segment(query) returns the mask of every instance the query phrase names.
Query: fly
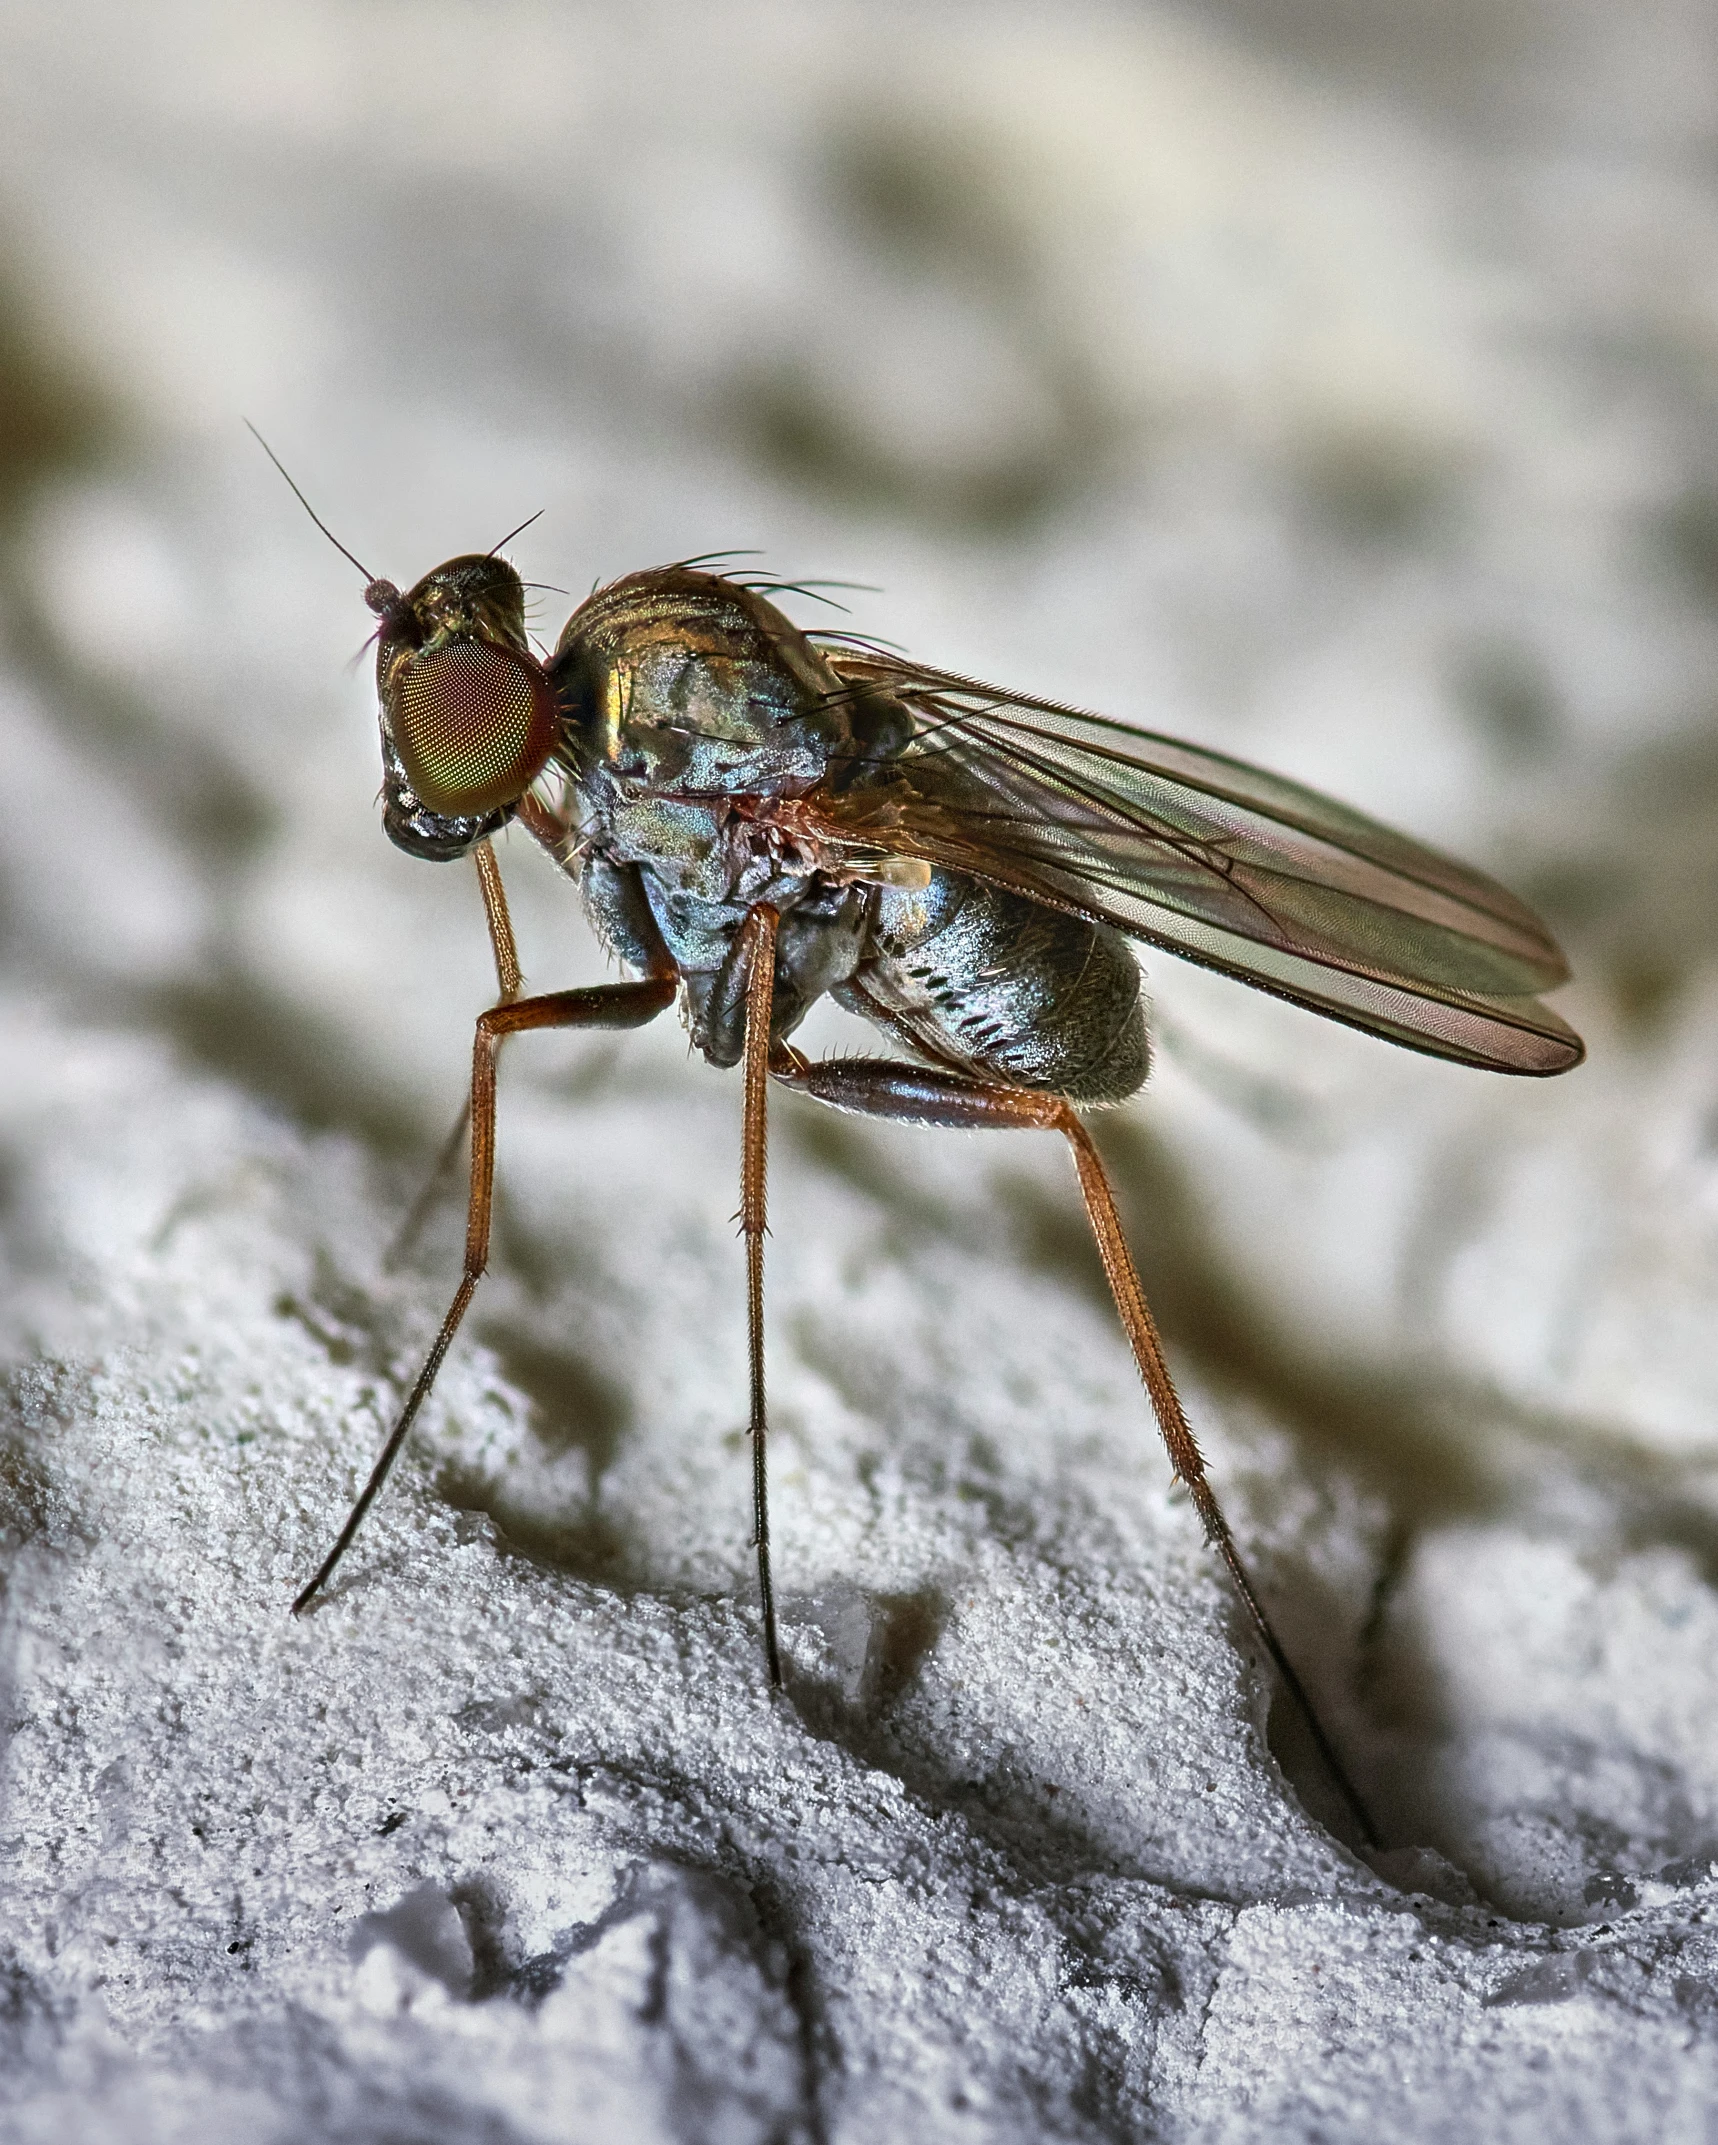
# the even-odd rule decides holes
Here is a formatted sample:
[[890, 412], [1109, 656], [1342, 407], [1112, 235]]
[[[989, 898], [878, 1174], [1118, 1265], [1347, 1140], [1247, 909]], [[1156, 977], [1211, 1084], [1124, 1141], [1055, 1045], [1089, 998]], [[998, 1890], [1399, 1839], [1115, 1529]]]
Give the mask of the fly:
[[[1122, 1103], [1145, 1083], [1150, 1057], [1133, 940], [1175, 954], [1394, 1043], [1489, 1071], [1550, 1076], [1581, 1061], [1581, 1040], [1537, 995], [1567, 979], [1567, 964], [1540, 919], [1497, 883], [1305, 787], [1220, 754], [794, 626], [769, 598], [781, 587], [690, 563], [643, 571], [600, 588], [572, 614], [546, 662], [528, 644], [520, 576], [494, 553], [454, 557], [403, 592], [349, 554], [375, 618], [385, 832], [406, 852], [435, 862], [474, 858], [497, 967], [500, 1000], [476, 1020], [469, 1107], [470, 1185], [463, 1273], [438, 1334], [334, 1546], [293, 1605], [304, 1610], [343, 1557], [399, 1453], [477, 1288], [488, 1258], [494, 1174], [496, 1057], [504, 1037], [531, 1029], [639, 1027], [675, 1005], [706, 1060], [744, 1073], [741, 1225], [746, 1254], [754, 1524], [764, 1651], [771, 1685], [783, 1682], [769, 1557], [763, 1307], [767, 1097], [771, 1082], [846, 1112], [928, 1127], [1051, 1130], [1065, 1139], [1115, 1304], [1171, 1462], [1364, 1838], [1377, 1836], [1244, 1567], [1179, 1400], [1083, 1110]], [[633, 979], [525, 998], [493, 837], [511, 823], [530, 833], [579, 886], [591, 925]], [[828, 995], [911, 1055], [810, 1060], [788, 1040], [812, 1005]]]

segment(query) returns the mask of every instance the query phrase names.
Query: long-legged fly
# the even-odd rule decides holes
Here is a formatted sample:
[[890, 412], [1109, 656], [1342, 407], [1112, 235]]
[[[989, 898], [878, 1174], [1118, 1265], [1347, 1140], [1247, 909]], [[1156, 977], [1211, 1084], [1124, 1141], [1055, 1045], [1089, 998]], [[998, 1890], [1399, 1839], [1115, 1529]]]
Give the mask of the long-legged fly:
[[[1173, 1467], [1364, 1837], [1375, 1833], [1246, 1572], [1185, 1417], [1082, 1110], [1124, 1102], [1145, 1082], [1149, 1057], [1135, 939], [1406, 1047], [1492, 1071], [1549, 1076], [1581, 1061], [1581, 1040], [1536, 994], [1567, 979], [1565, 960], [1540, 919], [1497, 883], [1313, 791], [1224, 755], [938, 670], [842, 637], [799, 630], [769, 598], [779, 585], [678, 563], [602, 586], [573, 612], [546, 662], [528, 644], [521, 577], [495, 553], [454, 557], [402, 592], [348, 553], [375, 616], [385, 832], [404, 851], [435, 862], [474, 857], [497, 966], [500, 1000], [477, 1019], [469, 1105], [470, 1185], [463, 1275], [428, 1355], [334, 1546], [293, 1606], [304, 1610], [344, 1556], [420, 1410], [485, 1270], [493, 1203], [496, 1055], [505, 1036], [533, 1028], [636, 1028], [675, 1005], [707, 1061], [743, 1070], [742, 1230], [746, 1249], [754, 1515], [764, 1653], [772, 1686], [783, 1681], [769, 1560], [763, 1310], [767, 1096], [772, 1082], [842, 1110], [924, 1126], [1051, 1130], [1065, 1138], [1113, 1297]], [[525, 997], [492, 837], [511, 822], [528, 831], [580, 888], [591, 925], [634, 980]], [[911, 1055], [809, 1060], [788, 1039], [825, 994]]]

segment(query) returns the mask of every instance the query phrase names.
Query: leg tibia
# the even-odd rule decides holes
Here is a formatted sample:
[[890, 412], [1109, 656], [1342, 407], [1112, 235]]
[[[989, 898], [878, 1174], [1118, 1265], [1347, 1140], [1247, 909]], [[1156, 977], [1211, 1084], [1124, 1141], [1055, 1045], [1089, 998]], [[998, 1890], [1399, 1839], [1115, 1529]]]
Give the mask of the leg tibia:
[[772, 1059], [771, 1070], [785, 1086], [849, 1112], [934, 1127], [966, 1129], [1041, 1129], [1061, 1132], [1072, 1152], [1084, 1202], [1115, 1304], [1176, 1475], [1186, 1485], [1209, 1538], [1227, 1567], [1243, 1606], [1304, 1717], [1322, 1757], [1368, 1843], [1377, 1841], [1375, 1830], [1266, 1614], [1234, 1543], [1181, 1403], [1128, 1247], [1105, 1168], [1088, 1132], [1069, 1102], [1058, 1095], [987, 1084], [955, 1072], [880, 1059], [810, 1061], [784, 1049]]

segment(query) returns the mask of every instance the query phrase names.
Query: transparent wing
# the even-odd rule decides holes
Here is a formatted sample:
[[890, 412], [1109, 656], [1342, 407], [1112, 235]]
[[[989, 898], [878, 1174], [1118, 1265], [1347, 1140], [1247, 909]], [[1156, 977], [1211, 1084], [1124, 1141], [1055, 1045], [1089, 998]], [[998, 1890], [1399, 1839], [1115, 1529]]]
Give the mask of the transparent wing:
[[827, 838], [855, 853], [916, 858], [969, 873], [1048, 903], [1112, 923], [1131, 936], [1408, 1047], [1490, 1069], [1542, 1075], [1569, 1069], [1584, 1055], [1579, 1037], [1535, 995], [1567, 978], [1567, 964], [1540, 919], [1496, 882], [1302, 786], [1225, 756], [1050, 702], [1033, 700], [867, 649], [832, 644], [821, 651], [855, 698], [881, 691], [909, 711], [915, 730], [905, 750], [850, 769], [800, 803]]

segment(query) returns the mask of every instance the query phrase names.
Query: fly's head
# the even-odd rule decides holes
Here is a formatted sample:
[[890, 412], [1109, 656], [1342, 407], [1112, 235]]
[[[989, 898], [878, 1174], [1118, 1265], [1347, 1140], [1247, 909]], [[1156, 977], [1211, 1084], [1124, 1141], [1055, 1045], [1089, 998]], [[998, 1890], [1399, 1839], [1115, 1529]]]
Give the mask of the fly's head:
[[405, 591], [371, 572], [323, 521], [266, 440], [247, 418], [246, 425], [317, 528], [365, 578], [365, 603], [379, 621], [377, 674], [384, 777], [384, 827], [392, 841], [410, 853], [439, 862], [462, 854], [506, 822], [552, 756], [560, 727], [554, 692], [524, 632], [524, 588], [513, 568], [493, 553], [464, 555], [448, 561]]
[[370, 580], [364, 599], [378, 618], [377, 676], [384, 775], [384, 827], [391, 840], [411, 854], [437, 861], [459, 856], [504, 824], [554, 752], [559, 725], [554, 689], [526, 640], [523, 584], [510, 564], [492, 555], [473, 553], [444, 563], [402, 594], [390, 581]]

